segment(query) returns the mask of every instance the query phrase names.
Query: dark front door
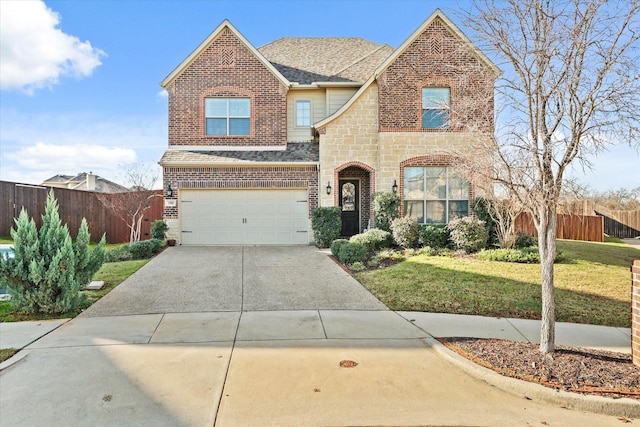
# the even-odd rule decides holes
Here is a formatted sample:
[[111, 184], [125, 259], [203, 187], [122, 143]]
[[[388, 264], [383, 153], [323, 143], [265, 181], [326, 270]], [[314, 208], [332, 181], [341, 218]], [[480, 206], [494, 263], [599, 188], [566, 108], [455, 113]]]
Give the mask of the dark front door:
[[342, 222], [341, 237], [349, 237], [359, 233], [359, 216], [360, 218], [359, 207], [360, 203], [359, 198], [359, 181], [355, 180], [339, 180], [340, 202]]

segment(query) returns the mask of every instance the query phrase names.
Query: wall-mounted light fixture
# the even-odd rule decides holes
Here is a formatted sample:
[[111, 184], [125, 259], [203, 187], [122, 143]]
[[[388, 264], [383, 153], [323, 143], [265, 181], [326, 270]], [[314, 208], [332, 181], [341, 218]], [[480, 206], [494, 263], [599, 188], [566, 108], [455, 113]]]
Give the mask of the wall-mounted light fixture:
[[172, 197], [173, 193], [173, 189], [172, 189], [170, 184], [169, 184], [167, 189], [166, 192], [166, 196], [168, 197]]
[[331, 190], [332, 188], [330, 184], [330, 181], [328, 181], [326, 189], [326, 194], [329, 195], [331, 194]]
[[397, 193], [398, 189], [398, 186], [396, 181], [394, 178], [394, 182], [392, 188], [393, 193]]

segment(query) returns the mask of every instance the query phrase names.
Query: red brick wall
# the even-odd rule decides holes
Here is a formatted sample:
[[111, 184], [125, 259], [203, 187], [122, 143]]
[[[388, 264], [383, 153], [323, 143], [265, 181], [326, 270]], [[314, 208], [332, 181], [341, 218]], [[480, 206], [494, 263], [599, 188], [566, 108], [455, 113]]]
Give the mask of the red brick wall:
[[[164, 189], [170, 184], [174, 192], [172, 198], [164, 197], [168, 199], [179, 199], [179, 189], [250, 189], [273, 188], [306, 188], [308, 192], [308, 200], [309, 212], [318, 206], [318, 199], [317, 170], [315, 166], [301, 166], [297, 167], [275, 166], [271, 167], [195, 167], [191, 168], [179, 167], [164, 167]], [[178, 206], [174, 207], [165, 207], [164, 218], [171, 219], [178, 219]]]
[[632, 295], [631, 304], [632, 310], [631, 314], [632, 318], [632, 353], [633, 363], [638, 366], [640, 366], [640, 260], [635, 260], [631, 268], [632, 280]]
[[[172, 83], [168, 89], [169, 97], [169, 127], [168, 135], [169, 145], [213, 145], [234, 146], [238, 145], [255, 146], [274, 146], [286, 144], [286, 88], [233, 34], [230, 30], [225, 29]], [[235, 97], [247, 97], [251, 99], [251, 135], [236, 137], [205, 136], [204, 98], [208, 96]]]
[[379, 87], [379, 122], [380, 132], [409, 131], [435, 131], [431, 129], [422, 129], [422, 88], [431, 86], [438, 87], [449, 87], [451, 91], [451, 104], [452, 130], [491, 130], [493, 126], [493, 90], [494, 78], [491, 70], [481, 63], [465, 44], [451, 33], [440, 19], [436, 19], [397, 59], [378, 79]]

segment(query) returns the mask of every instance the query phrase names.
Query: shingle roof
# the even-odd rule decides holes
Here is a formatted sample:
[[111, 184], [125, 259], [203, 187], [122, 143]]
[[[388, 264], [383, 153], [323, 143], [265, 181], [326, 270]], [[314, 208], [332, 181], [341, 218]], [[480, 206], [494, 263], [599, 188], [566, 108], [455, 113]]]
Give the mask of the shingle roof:
[[394, 50], [390, 46], [377, 44], [361, 38], [282, 38], [257, 49], [286, 78], [290, 81], [302, 84], [309, 84], [315, 82], [365, 82], [373, 72]]
[[168, 150], [164, 153], [159, 163], [164, 166], [173, 165], [230, 163], [310, 163], [319, 161], [319, 147], [317, 142], [296, 142], [287, 144], [286, 150], [270, 151], [212, 151]]

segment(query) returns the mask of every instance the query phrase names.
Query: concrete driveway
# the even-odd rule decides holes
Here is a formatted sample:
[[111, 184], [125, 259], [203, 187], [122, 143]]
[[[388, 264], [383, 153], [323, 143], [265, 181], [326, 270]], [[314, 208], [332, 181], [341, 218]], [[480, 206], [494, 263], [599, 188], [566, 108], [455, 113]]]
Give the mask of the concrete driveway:
[[[427, 331], [437, 326], [438, 319], [426, 313], [397, 313], [389, 310], [323, 253], [312, 247], [175, 247], [165, 251], [80, 316], [69, 321], [21, 350], [23, 360], [0, 372], [0, 426], [61, 426], [80, 425], [103, 426], [246, 426], [251, 425], [296, 426], [347, 425], [583, 425], [619, 426], [617, 416], [595, 414], [574, 408], [572, 401], [556, 401], [558, 393], [551, 391], [553, 404], [530, 400], [531, 390], [509, 393], [467, 374], [441, 356], [442, 347]], [[464, 318], [460, 333], [473, 336], [473, 329], [499, 328], [490, 335], [505, 334], [506, 324], [490, 325], [485, 318]], [[356, 367], [341, 367], [343, 359], [357, 362]], [[444, 318], [450, 332], [455, 319]], [[593, 407], [588, 399], [581, 408]]]
[[119, 315], [192, 312], [237, 311], [346, 309], [357, 310], [386, 310], [387, 308], [324, 253], [311, 246], [289, 247], [178, 247], [170, 248], [151, 260], [147, 266], [139, 271], [87, 310], [83, 315], [92, 317]]

